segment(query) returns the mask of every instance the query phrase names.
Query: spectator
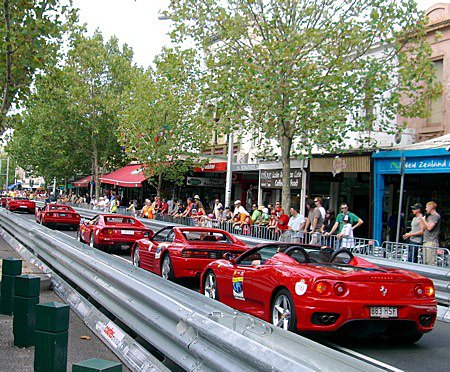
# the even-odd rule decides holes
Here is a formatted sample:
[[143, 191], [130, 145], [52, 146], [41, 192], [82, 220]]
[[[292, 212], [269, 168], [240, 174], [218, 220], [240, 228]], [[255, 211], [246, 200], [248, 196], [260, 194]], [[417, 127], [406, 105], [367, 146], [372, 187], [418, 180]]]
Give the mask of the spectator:
[[152, 204], [150, 200], [151, 199], [145, 199], [145, 203], [141, 211], [140, 216], [143, 218], [153, 219], [153, 213]]
[[170, 198], [172, 199], [167, 200], [168, 209], [167, 210], [167, 214], [172, 215], [174, 207], [176, 204], [176, 199]]
[[229, 222], [233, 219], [233, 215], [229, 207], [228, 206], [224, 208], [226, 209], [220, 208], [219, 207], [219, 211], [221, 211], [220, 220], [223, 222]]
[[418, 263], [418, 250], [420, 245], [422, 245], [424, 231], [424, 227], [422, 221], [422, 206], [419, 202], [410, 207], [414, 216], [411, 223], [411, 231], [403, 235], [403, 239], [409, 243], [408, 250], [408, 261], [411, 262]]
[[[349, 216], [349, 221], [353, 228], [353, 231], [358, 227], [363, 224], [363, 220], [348, 210], [348, 206], [345, 202], [341, 206], [341, 211], [338, 215], [336, 219], [336, 221], [332, 228], [330, 232], [326, 234], [327, 236], [332, 235], [337, 231], [338, 234], [340, 234], [342, 230], [343, 224], [343, 217], [347, 215]], [[335, 248], [335, 249], [339, 249], [340, 246], [338, 241], [338, 243]]]
[[[173, 217], [175, 217], [179, 212], [181, 201], [174, 199], [173, 202], [172, 211], [171, 209], [170, 215]], [[169, 207], [170, 209], [170, 204]]]
[[119, 197], [113, 197], [110, 203], [110, 213], [117, 213], [117, 212], [120, 202], [118, 198]]
[[303, 215], [298, 212], [298, 207], [294, 206], [290, 207], [290, 212], [291, 216], [288, 223], [288, 230], [290, 233], [290, 238], [291, 242], [300, 242], [302, 237], [303, 237], [302, 232], [304, 228], [305, 223], [305, 219]]
[[340, 233], [338, 235], [338, 239], [342, 241], [341, 246], [341, 248], [345, 248], [350, 249], [354, 248], [355, 244], [354, 245], [353, 228], [350, 222], [350, 218], [348, 214], [344, 216], [343, 216], [342, 220], [343, 222], [343, 226]]
[[195, 207], [193, 199], [189, 197], [188, 199], [187, 197], [187, 203], [186, 207], [184, 211], [180, 217], [189, 217], [191, 213], [191, 210], [196, 209], [193, 207]]
[[277, 217], [276, 212], [274, 209], [271, 213], [269, 221], [267, 228], [268, 233], [268, 237], [266, 238], [274, 238], [277, 236], [278, 232], [277, 225], [278, 227], [278, 221]]
[[135, 217], [136, 217], [136, 209], [135, 200], [131, 200], [129, 203], [129, 205], [126, 209], [126, 211]]
[[319, 209], [321, 213], [322, 217], [323, 222], [324, 221], [326, 217], [326, 211], [324, 207], [323, 206], [323, 199], [321, 197], [318, 197], [314, 198], [315, 207]]
[[218, 198], [217, 197], [214, 201], [214, 207], [213, 212], [215, 219], [220, 219], [221, 215], [221, 212], [219, 210], [220, 208], [223, 212], [223, 206], [220, 202]]
[[[252, 207], [252, 212], [251, 219], [253, 224], [257, 222], [259, 219], [261, 215], [261, 213], [259, 209], [256, 204], [253, 204]], [[262, 210], [262, 207], [261, 208]]]
[[308, 218], [305, 225], [304, 231], [305, 235], [309, 230], [313, 233], [310, 240], [310, 244], [321, 244], [321, 233], [323, 224], [323, 220], [321, 211], [320, 211], [319, 207], [316, 207], [316, 201], [308, 203], [309, 207]]
[[205, 214], [205, 209], [203, 204], [200, 200], [200, 199], [199, 195], [195, 195], [194, 198], [194, 203], [196, 207], [197, 210], [200, 211], [198, 210], [203, 210]]
[[276, 229], [279, 234], [281, 234], [285, 232], [288, 229], [289, 217], [287, 214], [285, 214], [283, 209], [281, 208], [279, 209], [277, 220], [277, 225]]
[[439, 237], [441, 221], [441, 217], [436, 210], [437, 206], [437, 202], [431, 201], [426, 204], [426, 215], [422, 217], [422, 223], [424, 228], [423, 243], [424, 263], [428, 265], [436, 265], [436, 248], [439, 247]]
[[169, 206], [166, 199], [164, 197], [162, 200], [161, 207], [159, 211], [160, 214], [163, 215], [168, 213], [168, 210]]

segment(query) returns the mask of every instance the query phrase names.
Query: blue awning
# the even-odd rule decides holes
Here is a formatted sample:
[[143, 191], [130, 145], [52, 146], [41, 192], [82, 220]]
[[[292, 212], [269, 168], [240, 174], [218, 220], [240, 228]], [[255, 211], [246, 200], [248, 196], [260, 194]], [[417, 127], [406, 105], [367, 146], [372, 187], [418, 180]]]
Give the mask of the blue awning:
[[12, 184], [7, 187], [8, 190], [14, 189], [16, 187], [22, 184], [19, 182]]

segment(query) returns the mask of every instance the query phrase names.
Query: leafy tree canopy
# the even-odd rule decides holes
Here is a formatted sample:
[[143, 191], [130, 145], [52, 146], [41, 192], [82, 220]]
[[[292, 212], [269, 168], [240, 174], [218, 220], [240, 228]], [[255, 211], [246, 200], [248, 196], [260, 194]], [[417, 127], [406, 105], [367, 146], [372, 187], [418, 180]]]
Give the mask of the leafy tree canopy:
[[[205, 56], [208, 74], [205, 96], [219, 100], [224, 130], [256, 131], [262, 140], [268, 140], [281, 149], [283, 168], [283, 207], [287, 209], [291, 201], [288, 178], [290, 157], [294, 150], [299, 154], [309, 155], [315, 147], [331, 152], [341, 148], [348, 132], [371, 129], [392, 130], [392, 123], [398, 113], [405, 117], [426, 115], [426, 101], [437, 91], [433, 81], [433, 71], [429, 58], [431, 49], [425, 40], [426, 19], [417, 10], [415, 0], [230, 0], [226, 1], [204, 0], [172, 0], [168, 15], [177, 25], [172, 34], [175, 41], [181, 42], [190, 37]], [[375, 106], [382, 114], [375, 119], [373, 114]]]

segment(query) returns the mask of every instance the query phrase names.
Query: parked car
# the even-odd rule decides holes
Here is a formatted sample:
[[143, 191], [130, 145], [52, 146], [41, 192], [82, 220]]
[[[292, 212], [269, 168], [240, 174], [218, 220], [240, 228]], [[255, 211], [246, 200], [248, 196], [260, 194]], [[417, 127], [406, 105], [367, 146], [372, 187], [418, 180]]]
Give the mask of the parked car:
[[236, 256], [241, 253], [249, 249], [247, 245], [229, 233], [220, 229], [199, 227], [176, 227], [171, 226], [162, 228], [153, 237], [137, 240], [132, 249], [132, 261], [134, 265], [152, 272], [161, 276], [166, 279], [173, 280], [177, 278], [193, 278], [198, 277], [206, 265], [215, 260], [221, 257], [228, 252]]
[[11, 199], [11, 197], [6, 196], [2, 196], [0, 200], [0, 206], [2, 207], [6, 207], [7, 201]]
[[437, 306], [433, 283], [430, 279], [406, 270], [382, 268], [352, 254], [348, 249], [342, 249], [334, 252], [329, 248], [322, 249], [316, 246], [294, 243], [271, 243], [258, 246], [235, 258], [217, 260], [208, 265], [202, 273], [200, 290], [204, 295], [220, 301], [238, 310], [248, 313], [272, 323], [287, 330], [310, 332], [331, 332], [338, 331], [365, 336], [382, 335], [404, 342], [416, 342], [426, 333], [433, 329], [437, 313]]
[[81, 216], [70, 206], [62, 204], [48, 204], [40, 208], [36, 208], [35, 218], [37, 223], [47, 226], [55, 227], [66, 226], [74, 229], [78, 229], [81, 220]]
[[136, 240], [144, 238], [149, 238], [153, 235], [153, 231], [147, 227], [135, 218], [130, 216], [117, 214], [99, 214], [93, 219], [81, 222], [78, 232], [78, 241], [87, 243], [91, 246], [103, 250], [108, 251], [114, 249], [128, 249], [133, 245]]
[[10, 211], [23, 211], [34, 214], [35, 212], [36, 205], [34, 201], [24, 197], [13, 197], [6, 201], [6, 209]]

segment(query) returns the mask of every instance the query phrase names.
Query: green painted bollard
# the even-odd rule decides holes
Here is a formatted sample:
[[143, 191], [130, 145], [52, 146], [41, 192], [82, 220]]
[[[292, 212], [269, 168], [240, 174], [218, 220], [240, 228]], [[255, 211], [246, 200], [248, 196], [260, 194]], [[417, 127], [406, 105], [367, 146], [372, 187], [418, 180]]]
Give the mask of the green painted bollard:
[[40, 286], [40, 278], [32, 275], [21, 275], [16, 277], [15, 282], [14, 307], [13, 332], [14, 336], [14, 345], [20, 347], [28, 347], [34, 345], [35, 334], [36, 306], [39, 302]]
[[72, 372], [122, 372], [122, 364], [118, 362], [109, 361], [96, 358], [92, 358], [72, 365]]
[[12, 258], [6, 258], [2, 260], [2, 272], [0, 300], [0, 314], [12, 315], [13, 311], [14, 293], [14, 282], [16, 277], [21, 274], [22, 268], [22, 262], [20, 259]]
[[70, 307], [65, 304], [53, 302], [47, 303], [36, 305], [36, 320], [35, 343], [34, 368], [34, 372], [53, 372], [66, 371], [67, 366], [68, 331]]

